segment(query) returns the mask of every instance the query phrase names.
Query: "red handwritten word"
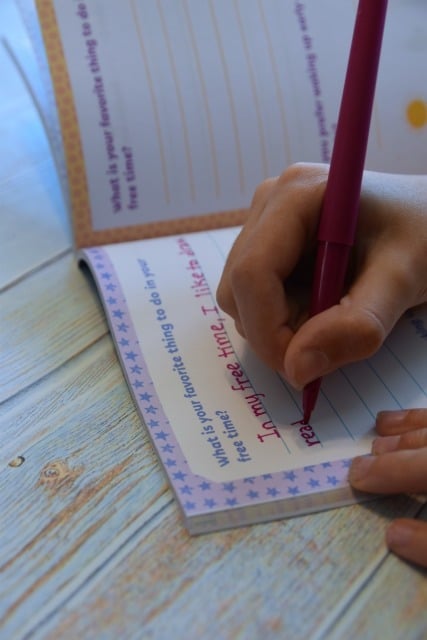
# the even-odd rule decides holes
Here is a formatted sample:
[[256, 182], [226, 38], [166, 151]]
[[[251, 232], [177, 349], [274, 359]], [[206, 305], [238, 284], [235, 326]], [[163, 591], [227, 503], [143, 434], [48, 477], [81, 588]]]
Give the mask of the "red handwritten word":
[[190, 256], [194, 256], [195, 254], [190, 245], [185, 238], [180, 237], [177, 240], [178, 245], [180, 250], [180, 254], [182, 254]]
[[210, 325], [210, 328], [213, 333], [213, 336], [217, 346], [218, 357], [223, 358], [227, 358], [234, 355], [234, 350], [230, 340], [225, 326], [225, 322], [224, 318], [220, 317], [220, 313], [218, 307], [214, 306], [212, 307], [208, 307], [202, 304], [200, 308], [204, 316], [208, 316], [212, 314], [216, 315], [215, 323]]
[[294, 425], [300, 425], [299, 430], [300, 436], [304, 439], [305, 443], [308, 447], [319, 444], [321, 444], [316, 435], [311, 425], [305, 423], [304, 420], [298, 420], [290, 424]]
[[235, 391], [243, 391], [247, 389], [252, 389], [252, 385], [250, 381], [238, 363], [228, 363], [227, 368], [231, 373], [231, 374], [235, 379], [236, 385], [231, 385], [231, 389]]
[[[218, 316], [219, 316], [220, 313], [218, 308], [217, 306], [209, 307], [202, 305], [201, 308], [201, 310], [204, 316], [206, 316], [209, 314], [214, 314]], [[219, 320], [220, 322], [221, 318], [219, 318]]]
[[[235, 384], [230, 385], [233, 391], [242, 391], [253, 390], [252, 384], [238, 362], [228, 363], [227, 368], [231, 373], [235, 380]], [[255, 417], [265, 416], [269, 417], [261, 399], [266, 397], [264, 393], [254, 392], [244, 396], [245, 399], [252, 412]], [[262, 443], [267, 436], [274, 435], [280, 439], [280, 433], [271, 420], [266, 420], [262, 425], [262, 429], [266, 430], [267, 433], [257, 434], [257, 439]]]
[[217, 345], [217, 356], [220, 358], [227, 358], [234, 355], [234, 350], [229, 338], [224, 324], [221, 319], [218, 319], [217, 323], [210, 326], [211, 331], [213, 332], [213, 336]]
[[265, 409], [260, 398], [265, 397], [265, 394], [261, 393], [254, 393], [245, 397], [246, 401], [250, 406], [252, 411], [255, 416], [266, 415]]
[[202, 269], [197, 259], [193, 258], [189, 260], [187, 270], [191, 271], [192, 283], [191, 288], [194, 293], [196, 298], [207, 296], [211, 297], [211, 292]]
[[274, 435], [279, 438], [280, 438], [280, 433], [271, 420], [270, 420], [268, 421], [267, 421], [262, 424], [262, 428], [266, 430], [267, 432], [268, 433], [261, 434], [257, 434], [257, 437], [259, 441], [263, 443], [266, 437], [273, 435]]

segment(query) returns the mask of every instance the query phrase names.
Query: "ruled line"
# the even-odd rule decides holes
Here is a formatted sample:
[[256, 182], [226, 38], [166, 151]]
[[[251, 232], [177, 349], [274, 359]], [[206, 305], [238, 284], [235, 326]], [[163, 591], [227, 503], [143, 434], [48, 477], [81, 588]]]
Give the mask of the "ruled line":
[[267, 22], [263, 5], [263, 0], [258, 0], [259, 11], [261, 19], [260, 23], [266, 39], [268, 47], [268, 54], [270, 59], [271, 69], [273, 74], [277, 103], [279, 107], [280, 118], [283, 134], [284, 148], [287, 159], [286, 163], [290, 165], [292, 158], [291, 148], [287, 124], [286, 114], [281, 87], [279, 69], [271, 39], [271, 34]]
[[151, 72], [149, 66], [138, 14], [135, 4], [136, 0], [130, 0], [131, 9], [134, 20], [139, 46], [141, 50], [144, 67], [147, 78], [151, 101], [154, 114], [155, 124], [159, 147], [159, 151], [162, 169], [163, 189], [166, 202], [170, 205], [171, 199], [170, 190], [167, 167], [165, 150], [160, 122], [159, 110], [154, 88]]
[[207, 120], [208, 132], [214, 178], [215, 189], [215, 193], [218, 198], [221, 194], [221, 190], [218, 163], [218, 158], [217, 153], [216, 142], [213, 130], [211, 110], [208, 97], [200, 56], [199, 50], [195, 36], [194, 29], [188, 5], [188, 0], [184, 0], [183, 5], [185, 17], [187, 22], [190, 39], [196, 65], [197, 72], [201, 88], [201, 91]]
[[234, 0], [234, 7], [237, 18], [238, 26], [248, 68], [250, 83], [256, 114], [260, 144], [262, 162], [264, 178], [269, 177], [269, 171], [264, 129], [260, 104], [257, 88], [254, 70], [251, 60], [249, 48], [243, 24], [239, 7], [237, 0]]
[[189, 137], [188, 125], [185, 112], [183, 99], [178, 80], [178, 76], [173, 53], [168, 33], [165, 19], [162, 7], [162, 3], [158, 1], [157, 6], [160, 18], [163, 35], [166, 43], [167, 52], [174, 82], [178, 105], [182, 126], [184, 141], [185, 155], [187, 166], [191, 199], [194, 202], [196, 198], [196, 194], [193, 167]]
[[209, 0], [209, 6], [216, 39], [221, 61], [228, 98], [229, 100], [235, 146], [236, 150], [239, 176], [239, 184], [241, 193], [245, 191], [245, 180], [240, 139], [237, 114], [233, 96], [232, 87], [225, 56], [218, 24], [212, 0]]

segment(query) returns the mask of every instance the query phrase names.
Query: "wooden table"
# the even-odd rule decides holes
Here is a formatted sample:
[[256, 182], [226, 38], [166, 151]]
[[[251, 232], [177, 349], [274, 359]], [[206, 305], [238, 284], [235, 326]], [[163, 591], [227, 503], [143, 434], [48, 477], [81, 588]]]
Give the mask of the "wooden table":
[[[191, 538], [183, 528], [177, 506], [129, 395], [100, 306], [90, 283], [74, 262], [65, 208], [45, 134], [31, 100], [4, 47], [0, 51], [0, 284], [1, 292], [0, 315], [1, 472], [0, 477], [0, 640], [15, 638], [161, 638], [211, 639], [403, 638], [427, 638], [427, 583], [424, 573], [390, 555], [384, 545], [384, 529], [393, 516], [414, 513], [419, 507], [412, 498], [398, 497], [298, 518]], [[0, 0], [0, 29], [16, 46], [28, 47], [12, 0]]]

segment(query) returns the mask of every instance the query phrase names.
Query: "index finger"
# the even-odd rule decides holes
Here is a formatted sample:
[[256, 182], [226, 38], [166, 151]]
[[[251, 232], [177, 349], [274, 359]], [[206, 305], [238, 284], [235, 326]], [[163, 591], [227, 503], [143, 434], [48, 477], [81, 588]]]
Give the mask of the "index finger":
[[218, 291], [218, 303], [240, 324], [241, 330], [259, 357], [270, 366], [283, 373], [283, 361], [286, 348], [294, 333], [291, 326], [294, 309], [293, 298], [287, 294], [286, 281], [292, 273], [305, 252], [313, 244], [326, 174], [324, 166], [293, 166], [278, 179], [258, 216], [246, 230], [230, 257]]
[[358, 457], [354, 459], [350, 468], [349, 479], [353, 487], [362, 491], [387, 494], [400, 493], [422, 493], [427, 491], [427, 447], [416, 449], [399, 450], [375, 455]]

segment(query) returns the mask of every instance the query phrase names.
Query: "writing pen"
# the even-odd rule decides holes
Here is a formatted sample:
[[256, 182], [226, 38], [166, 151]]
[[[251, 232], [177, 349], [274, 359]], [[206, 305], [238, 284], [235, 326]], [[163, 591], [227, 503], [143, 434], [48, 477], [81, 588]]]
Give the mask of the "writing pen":
[[[365, 159], [386, 12], [388, 0], [359, 0], [337, 125], [329, 171], [320, 218], [317, 239], [318, 244], [316, 257], [310, 315], [315, 315], [338, 303], [342, 295], [349, 258], [355, 235], [359, 206], [361, 185]], [[320, 378], [306, 385], [303, 391], [303, 423], [308, 424], [315, 406], [321, 385]]]

